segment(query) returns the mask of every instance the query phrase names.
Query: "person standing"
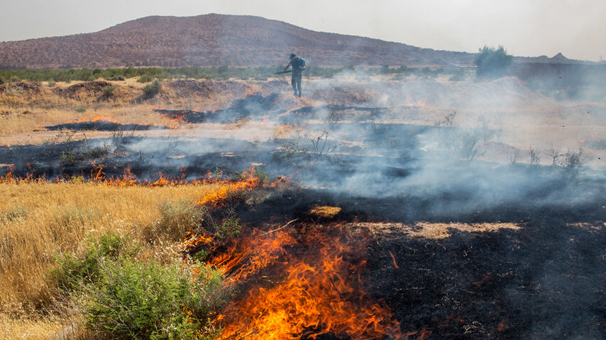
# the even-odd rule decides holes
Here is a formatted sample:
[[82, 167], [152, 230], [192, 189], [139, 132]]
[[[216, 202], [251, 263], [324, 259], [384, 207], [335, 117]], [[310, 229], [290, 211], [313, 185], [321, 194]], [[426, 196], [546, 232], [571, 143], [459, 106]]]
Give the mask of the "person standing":
[[306, 67], [304, 58], [298, 57], [294, 52], [290, 56], [290, 61], [284, 70], [285, 73], [289, 67], [292, 67], [292, 77], [291, 81], [295, 96], [301, 97], [301, 91], [302, 73]]

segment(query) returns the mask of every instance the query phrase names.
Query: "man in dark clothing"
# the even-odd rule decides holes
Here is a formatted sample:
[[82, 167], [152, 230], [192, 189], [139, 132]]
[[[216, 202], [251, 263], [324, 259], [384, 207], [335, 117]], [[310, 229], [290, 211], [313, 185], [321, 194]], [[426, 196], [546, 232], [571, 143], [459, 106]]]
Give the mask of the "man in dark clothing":
[[301, 89], [302, 73], [305, 68], [305, 60], [299, 57], [298, 58], [294, 52], [290, 56], [290, 61], [284, 70], [285, 71], [292, 66], [292, 79], [291, 81], [295, 96], [301, 97]]

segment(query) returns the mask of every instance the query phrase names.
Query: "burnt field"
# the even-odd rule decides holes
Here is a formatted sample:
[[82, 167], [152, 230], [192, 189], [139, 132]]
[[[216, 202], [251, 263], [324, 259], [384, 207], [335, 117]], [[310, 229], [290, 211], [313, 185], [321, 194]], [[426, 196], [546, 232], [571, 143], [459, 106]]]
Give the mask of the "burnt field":
[[[239, 83], [231, 94], [228, 83], [212, 85], [222, 90], [179, 102], [179, 92], [170, 88], [151, 99], [153, 105], [131, 104], [160, 123], [110, 118], [48, 123], [34, 128], [42, 143], [15, 142], [20, 136], [7, 136], [0, 148], [0, 176], [62, 182], [76, 179], [103, 182], [155, 183], [162, 178], [183, 184], [211, 178], [232, 181], [255, 177], [262, 184], [239, 198], [213, 207], [208, 214], [216, 220], [236, 214], [242, 223], [242, 234], [235, 239], [206, 241], [207, 231], [203, 225], [193, 229], [182, 253], [193, 258], [204, 252], [207, 263], [226, 268], [225, 277], [233, 281], [237, 292], [215, 322], [224, 329], [221, 339], [572, 339], [604, 339], [606, 332], [606, 191], [604, 133], [606, 129], [606, 105], [598, 102], [556, 100], [531, 90], [515, 77], [486, 82], [452, 82], [445, 79], [385, 79], [353, 74], [338, 78], [308, 80], [304, 85], [304, 98], [293, 97], [286, 82]], [[180, 81], [179, 88], [213, 88], [196, 82]]]

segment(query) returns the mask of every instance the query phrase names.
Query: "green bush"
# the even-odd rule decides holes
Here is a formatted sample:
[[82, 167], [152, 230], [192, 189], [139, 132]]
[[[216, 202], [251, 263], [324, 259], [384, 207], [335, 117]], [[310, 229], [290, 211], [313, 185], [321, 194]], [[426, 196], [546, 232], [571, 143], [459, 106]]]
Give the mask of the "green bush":
[[147, 74], [143, 74], [137, 81], [137, 82], [144, 83], [151, 82], [153, 78], [149, 75]]
[[218, 239], [223, 240], [235, 237], [240, 233], [241, 229], [240, 218], [236, 217], [235, 213], [229, 211], [228, 214], [222, 221], [221, 225], [215, 226], [215, 235]]
[[163, 84], [157, 79], [151, 84], [146, 85], [143, 89], [144, 92], [147, 97], [152, 97], [159, 93], [160, 90]]
[[578, 150], [574, 151], [570, 150], [564, 154], [560, 155], [559, 164], [558, 164], [562, 169], [564, 174], [571, 177], [576, 177], [580, 174], [581, 170], [585, 165], [590, 158], [585, 154], [582, 145]]
[[265, 170], [259, 167], [255, 167], [253, 170], [252, 174], [259, 182], [259, 184], [262, 184], [267, 182], [269, 178], [268, 172]]
[[129, 239], [123, 236], [110, 232], [100, 236], [98, 239], [88, 239], [86, 251], [83, 256], [79, 257], [73, 254], [66, 254], [61, 257], [57, 258], [57, 268], [50, 273], [51, 278], [55, 280], [58, 284], [60, 289], [67, 292], [77, 290], [81, 288], [86, 284], [98, 282], [100, 275], [100, 263], [106, 259], [111, 259], [116, 260], [123, 254], [134, 255], [137, 249], [128, 246]]
[[225, 305], [229, 296], [222, 282], [222, 272], [202, 265], [195, 265], [191, 268], [184, 267], [178, 262], [163, 266], [155, 262], [147, 263], [140, 263], [128, 258], [122, 258], [117, 261], [106, 261], [102, 264], [101, 277], [97, 284], [89, 287], [88, 292], [83, 301], [83, 311], [88, 329], [107, 334], [113, 338], [144, 339], [160, 339], [211, 338], [219, 334], [209, 323], [209, 314]]

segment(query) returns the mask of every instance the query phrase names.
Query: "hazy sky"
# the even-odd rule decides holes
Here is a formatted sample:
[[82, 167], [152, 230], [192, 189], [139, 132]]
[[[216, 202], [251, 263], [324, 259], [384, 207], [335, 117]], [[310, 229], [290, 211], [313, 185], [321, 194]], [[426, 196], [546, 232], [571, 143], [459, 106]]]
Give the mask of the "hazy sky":
[[105, 0], [101, 1], [71, 0], [0, 0], [0, 41], [9, 41], [94, 32], [131, 20], [152, 15], [193, 16], [211, 13], [253, 15], [282, 21], [312, 30], [363, 36], [403, 43], [419, 47], [442, 50], [476, 52], [483, 46], [504, 46], [509, 53], [518, 56], [533, 56], [546, 55], [550, 57], [560, 52], [569, 58], [597, 61], [602, 57], [606, 58], [606, 0], [363, 0], [170, 0]]

